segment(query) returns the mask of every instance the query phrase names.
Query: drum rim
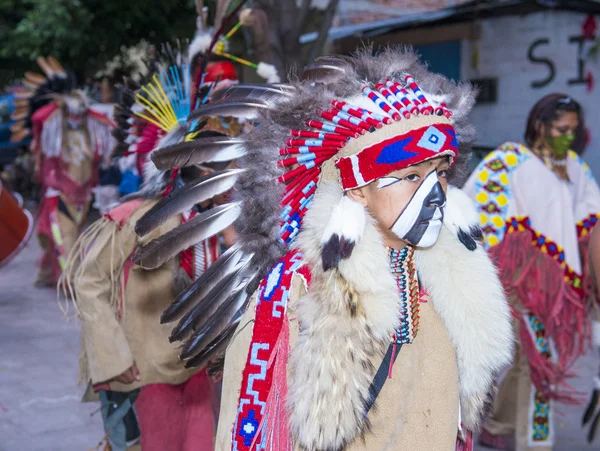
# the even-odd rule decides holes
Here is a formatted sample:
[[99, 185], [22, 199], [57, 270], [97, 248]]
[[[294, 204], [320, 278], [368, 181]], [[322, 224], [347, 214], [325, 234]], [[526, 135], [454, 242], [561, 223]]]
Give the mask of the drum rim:
[[20, 244], [14, 249], [12, 253], [7, 256], [0, 264], [0, 270], [12, 261], [10, 260], [14, 259], [27, 244], [30, 238], [34, 228], [34, 219], [32, 213], [26, 209], [21, 209], [26, 216], [28, 220], [28, 228]]

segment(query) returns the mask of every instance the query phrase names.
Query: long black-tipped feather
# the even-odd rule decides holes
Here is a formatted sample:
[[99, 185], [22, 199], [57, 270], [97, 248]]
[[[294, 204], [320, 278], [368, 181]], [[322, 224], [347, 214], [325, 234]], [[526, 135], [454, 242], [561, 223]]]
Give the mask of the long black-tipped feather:
[[241, 319], [242, 315], [240, 314], [239, 316], [234, 318], [227, 329], [211, 342], [202, 353], [185, 362], [185, 368], [203, 368], [207, 365], [209, 361], [216, 357], [220, 353], [225, 350], [233, 336]]
[[287, 96], [289, 95], [288, 91], [269, 85], [249, 85], [244, 84], [240, 85], [236, 85], [215, 91], [211, 96], [211, 102], [230, 101], [245, 99], [258, 99], [268, 101], [283, 96]]
[[218, 137], [208, 137], [206, 138], [199, 138], [193, 141], [179, 143], [161, 148], [154, 151], [151, 158], [155, 165], [160, 170], [166, 170], [174, 168], [179, 168], [211, 162], [220, 162], [231, 161], [241, 157], [246, 153], [243, 145], [244, 141], [240, 138]]
[[224, 253], [197, 279], [189, 286], [177, 296], [170, 306], [162, 313], [160, 320], [161, 324], [169, 323], [176, 320], [194, 306], [220, 281], [229, 274], [242, 257], [241, 246], [239, 243], [231, 247]]
[[242, 279], [246, 279], [245, 272], [248, 264], [248, 260], [239, 263], [233, 272], [217, 283], [214, 287], [194, 308], [184, 315], [172, 332], [169, 338], [170, 342], [180, 341], [189, 334], [202, 328], [205, 323], [215, 312], [228, 297], [233, 290], [237, 289]]
[[142, 247], [138, 249], [132, 258], [132, 262], [146, 269], [156, 269], [174, 257], [180, 252], [203, 240], [215, 235], [233, 223], [241, 213], [241, 202], [236, 202], [215, 207], [195, 217]]
[[241, 169], [232, 169], [215, 172], [207, 175], [195, 181], [177, 188], [161, 199], [138, 220], [135, 226], [135, 231], [138, 236], [144, 236], [161, 225], [172, 217], [191, 208], [195, 205], [210, 199], [231, 189], [234, 185], [239, 175], [246, 170]]
[[199, 328], [189, 340], [187, 340], [180, 354], [181, 359], [186, 360], [198, 354], [203, 352], [208, 345], [225, 330], [227, 329], [232, 319], [243, 307], [250, 296], [245, 291], [245, 285], [229, 293], [229, 295], [214, 312], [211, 316], [204, 321], [203, 327]]
[[257, 117], [260, 110], [265, 110], [269, 108], [269, 104], [264, 101], [256, 99], [251, 100], [236, 102], [225, 102], [213, 104], [208, 104], [204, 105], [190, 113], [188, 120], [192, 120], [202, 117], [227, 116], [242, 118], [253, 119]]

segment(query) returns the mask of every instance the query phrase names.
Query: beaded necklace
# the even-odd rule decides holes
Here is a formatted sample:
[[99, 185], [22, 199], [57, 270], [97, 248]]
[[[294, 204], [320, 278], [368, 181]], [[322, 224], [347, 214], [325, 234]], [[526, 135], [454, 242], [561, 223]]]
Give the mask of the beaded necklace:
[[417, 334], [419, 325], [419, 304], [420, 300], [419, 291], [419, 283], [414, 262], [414, 247], [407, 245], [401, 250], [389, 249], [390, 270], [396, 281], [398, 286], [400, 297], [400, 310], [399, 308], [400, 320], [399, 326], [396, 332], [396, 344], [407, 344], [412, 343]]

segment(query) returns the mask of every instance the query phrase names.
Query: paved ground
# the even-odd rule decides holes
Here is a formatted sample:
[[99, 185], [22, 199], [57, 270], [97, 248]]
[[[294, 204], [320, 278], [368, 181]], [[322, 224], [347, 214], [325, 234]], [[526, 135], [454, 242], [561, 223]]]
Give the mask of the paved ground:
[[94, 448], [104, 435], [100, 414], [95, 412], [100, 404], [79, 402], [83, 388], [77, 386], [79, 338], [79, 328], [75, 322], [66, 322], [58, 306], [54, 289], [33, 288], [39, 251], [36, 240], [32, 239], [24, 250], [6, 267], [0, 270], [0, 451], [86, 451]]
[[[76, 323], [65, 321], [58, 307], [55, 292], [50, 289], [34, 288], [35, 262], [39, 254], [36, 241], [32, 240], [20, 255], [5, 268], [0, 270], [0, 451], [86, 451], [94, 448], [103, 434], [102, 426], [97, 404], [83, 404], [79, 402], [83, 387], [77, 387], [77, 358], [79, 346], [79, 330]], [[557, 422], [558, 443], [556, 451], [587, 451], [600, 448], [600, 442], [594, 447], [586, 444], [579, 426], [582, 407], [560, 406], [561, 412]], [[598, 361], [591, 355], [580, 360], [578, 370], [582, 377], [577, 383], [578, 388], [587, 393], [590, 389], [592, 376]]]

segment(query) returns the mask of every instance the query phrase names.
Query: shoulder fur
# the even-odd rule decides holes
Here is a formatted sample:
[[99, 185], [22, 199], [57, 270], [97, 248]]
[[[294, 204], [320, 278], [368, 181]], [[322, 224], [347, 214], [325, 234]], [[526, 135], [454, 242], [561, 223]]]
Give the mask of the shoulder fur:
[[432, 248], [416, 251], [417, 269], [424, 288], [428, 291], [436, 311], [444, 323], [457, 353], [459, 376], [462, 420], [465, 427], [472, 430], [478, 426], [486, 398], [496, 375], [512, 360], [514, 341], [510, 309], [495, 267], [480, 243], [476, 242], [472, 251], [460, 236], [460, 232], [477, 228], [477, 213], [469, 198], [461, 191], [455, 188], [449, 188], [445, 222], [438, 241]]

